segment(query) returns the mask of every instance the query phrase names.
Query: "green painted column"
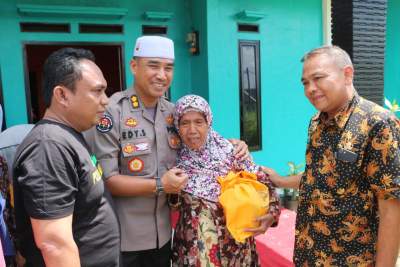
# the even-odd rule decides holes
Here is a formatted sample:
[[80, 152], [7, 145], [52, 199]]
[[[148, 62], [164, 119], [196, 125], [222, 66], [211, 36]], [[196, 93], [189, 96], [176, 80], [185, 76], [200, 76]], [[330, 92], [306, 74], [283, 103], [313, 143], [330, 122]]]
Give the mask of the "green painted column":
[[[387, 19], [387, 35], [386, 40], [385, 63], [384, 96], [390, 100], [397, 100], [398, 104], [400, 101], [400, 69], [399, 65], [400, 61], [400, 31], [398, 30], [400, 26], [400, 1], [396, 0], [388, 0]], [[396, 114], [400, 117], [400, 111]]]

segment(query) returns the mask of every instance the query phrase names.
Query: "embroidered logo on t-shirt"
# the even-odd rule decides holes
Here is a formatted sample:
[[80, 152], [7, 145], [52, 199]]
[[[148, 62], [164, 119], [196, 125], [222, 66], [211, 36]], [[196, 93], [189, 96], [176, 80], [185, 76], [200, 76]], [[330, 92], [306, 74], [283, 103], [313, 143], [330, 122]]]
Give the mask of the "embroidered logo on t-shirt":
[[103, 171], [100, 164], [98, 163], [96, 158], [95, 155], [91, 155], [91, 161], [94, 167], [96, 167], [95, 171], [92, 174], [92, 178], [93, 184], [95, 184], [100, 181], [101, 181], [103, 173]]

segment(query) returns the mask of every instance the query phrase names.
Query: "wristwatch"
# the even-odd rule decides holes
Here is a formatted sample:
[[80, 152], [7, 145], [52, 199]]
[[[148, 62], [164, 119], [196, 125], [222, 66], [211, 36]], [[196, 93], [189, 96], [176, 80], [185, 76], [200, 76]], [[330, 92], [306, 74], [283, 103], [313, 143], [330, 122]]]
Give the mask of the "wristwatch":
[[161, 178], [159, 177], [155, 177], [156, 183], [156, 195], [158, 195], [163, 192], [164, 192], [164, 188], [161, 182]]

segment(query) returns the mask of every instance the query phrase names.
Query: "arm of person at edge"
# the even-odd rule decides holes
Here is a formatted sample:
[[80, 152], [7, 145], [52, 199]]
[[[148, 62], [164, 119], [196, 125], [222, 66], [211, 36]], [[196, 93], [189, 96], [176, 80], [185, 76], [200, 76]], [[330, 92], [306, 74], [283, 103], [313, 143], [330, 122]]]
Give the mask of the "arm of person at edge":
[[[106, 180], [106, 184], [112, 195], [117, 196], [135, 196], [155, 194], [156, 190], [156, 179], [150, 179], [132, 176], [122, 175], [115, 175], [110, 177]], [[183, 171], [177, 168], [172, 168], [165, 173], [160, 179], [165, 193], [176, 194], [180, 192], [185, 186], [187, 182], [188, 178], [187, 174]]]
[[43, 220], [31, 218], [31, 222], [36, 245], [40, 249], [47, 267], [76, 267], [80, 266], [79, 252], [76, 244], [73, 238], [72, 227], [72, 214], [66, 217], [58, 219]]
[[234, 147], [234, 155], [236, 159], [243, 160], [247, 159], [250, 160], [250, 153], [247, 144], [243, 141], [236, 139], [228, 139], [228, 140]]
[[[370, 149], [365, 151], [369, 155], [367, 163], [367, 167], [372, 162], [380, 167], [374, 171], [366, 171], [367, 176], [374, 194], [378, 201], [378, 209], [379, 221], [375, 260], [375, 267], [395, 266], [399, 252], [400, 240], [400, 201], [399, 197], [400, 189], [398, 180], [400, 177], [400, 152], [399, 148], [400, 136], [400, 121], [394, 116], [386, 120], [376, 123], [371, 133], [374, 133], [371, 139], [371, 144]], [[386, 140], [377, 147], [378, 140]], [[385, 177], [391, 177], [386, 180]]]
[[380, 199], [378, 200], [379, 218], [379, 223], [378, 234], [377, 247], [376, 262], [375, 267], [395, 266], [398, 257], [400, 245], [400, 199], [392, 199], [388, 200]]
[[26, 261], [24, 257], [23, 257], [19, 251], [16, 251], [15, 259], [16, 265], [18, 267], [24, 267], [26, 263]]
[[295, 175], [284, 177], [280, 176], [276, 171], [270, 168], [262, 166], [261, 168], [263, 172], [267, 174], [274, 185], [278, 188], [287, 188], [298, 189], [300, 185], [300, 181], [303, 174], [304, 173], [302, 173]]

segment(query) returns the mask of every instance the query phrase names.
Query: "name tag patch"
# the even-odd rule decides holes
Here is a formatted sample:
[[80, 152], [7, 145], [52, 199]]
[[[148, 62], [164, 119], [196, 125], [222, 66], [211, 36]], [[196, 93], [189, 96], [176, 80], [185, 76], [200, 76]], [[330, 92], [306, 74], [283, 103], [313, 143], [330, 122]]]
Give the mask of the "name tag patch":
[[144, 129], [139, 129], [135, 130], [123, 130], [121, 133], [122, 140], [130, 139], [135, 138], [145, 137], [146, 135], [146, 133]]

